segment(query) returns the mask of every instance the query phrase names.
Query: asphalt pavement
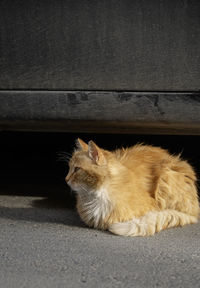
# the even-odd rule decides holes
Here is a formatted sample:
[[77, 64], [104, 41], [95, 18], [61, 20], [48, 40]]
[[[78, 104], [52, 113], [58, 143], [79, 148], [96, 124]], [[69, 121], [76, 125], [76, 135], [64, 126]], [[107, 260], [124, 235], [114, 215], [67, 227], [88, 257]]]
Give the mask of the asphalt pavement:
[[179, 228], [175, 228], [163, 231], [153, 236], [144, 238], [140, 237], [129, 238], [113, 235], [108, 232], [88, 228], [82, 223], [74, 209], [67, 208], [62, 202], [54, 207], [47, 197], [0, 195], [0, 287], [4, 288], [41, 287], [68, 287], [165, 287], [199, 287], [200, 283], [200, 223]]

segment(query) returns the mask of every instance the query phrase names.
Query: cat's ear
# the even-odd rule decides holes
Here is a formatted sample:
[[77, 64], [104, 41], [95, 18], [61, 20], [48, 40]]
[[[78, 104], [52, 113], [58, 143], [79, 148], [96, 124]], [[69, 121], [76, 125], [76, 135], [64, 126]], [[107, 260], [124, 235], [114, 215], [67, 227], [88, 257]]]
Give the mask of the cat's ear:
[[89, 156], [96, 164], [102, 166], [100, 165], [105, 165], [106, 163], [106, 159], [103, 153], [102, 149], [99, 148], [93, 141], [89, 141], [88, 146], [88, 150]]
[[88, 146], [84, 141], [79, 138], [76, 140], [76, 146], [78, 150], [88, 151]]

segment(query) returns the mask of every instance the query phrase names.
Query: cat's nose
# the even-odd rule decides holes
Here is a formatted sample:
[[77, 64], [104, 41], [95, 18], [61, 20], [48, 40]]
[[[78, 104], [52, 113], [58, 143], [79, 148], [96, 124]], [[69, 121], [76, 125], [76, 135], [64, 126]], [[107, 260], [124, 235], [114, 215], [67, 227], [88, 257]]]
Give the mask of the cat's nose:
[[68, 174], [65, 178], [66, 183], [68, 183], [70, 179], [70, 176]]

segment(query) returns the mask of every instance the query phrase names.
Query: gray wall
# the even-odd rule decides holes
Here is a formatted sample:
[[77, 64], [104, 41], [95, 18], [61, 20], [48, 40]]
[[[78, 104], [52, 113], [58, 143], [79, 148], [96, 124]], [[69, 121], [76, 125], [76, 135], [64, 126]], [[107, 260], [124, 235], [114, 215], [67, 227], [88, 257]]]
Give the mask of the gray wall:
[[39, 0], [29, 1], [10, 0], [4, 1], [0, 0], [0, 89], [79, 90], [121, 90], [144, 91], [198, 91], [200, 87], [200, 0], [195, 0], [98, 0], [54, 0], [43, 1]]

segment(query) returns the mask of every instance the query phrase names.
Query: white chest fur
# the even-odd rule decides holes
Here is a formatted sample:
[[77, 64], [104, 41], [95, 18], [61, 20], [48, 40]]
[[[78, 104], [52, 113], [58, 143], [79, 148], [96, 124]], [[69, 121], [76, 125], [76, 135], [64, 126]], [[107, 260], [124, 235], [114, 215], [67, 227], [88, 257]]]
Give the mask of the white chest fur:
[[106, 188], [103, 187], [95, 191], [86, 193], [87, 192], [81, 193], [79, 195], [80, 203], [82, 207], [81, 208], [83, 209], [81, 209], [84, 215], [84, 220], [88, 223], [92, 223], [93, 227], [98, 227], [100, 222], [102, 222], [108, 215], [111, 211], [112, 210], [112, 206], [109, 197], [108, 192]]

